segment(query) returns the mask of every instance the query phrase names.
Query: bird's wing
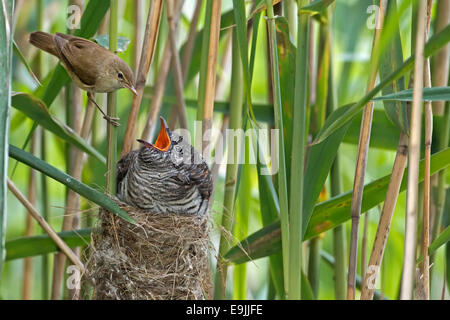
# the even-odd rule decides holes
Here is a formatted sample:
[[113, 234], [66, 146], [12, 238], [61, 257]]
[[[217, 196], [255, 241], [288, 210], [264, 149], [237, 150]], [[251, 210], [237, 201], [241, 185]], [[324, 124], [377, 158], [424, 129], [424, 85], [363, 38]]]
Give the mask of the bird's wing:
[[179, 180], [181, 178], [181, 183], [186, 187], [196, 185], [203, 199], [209, 199], [212, 193], [213, 186], [210, 171], [207, 164], [203, 159], [199, 153], [195, 150], [193, 146], [181, 140], [180, 144], [185, 152], [190, 151], [183, 155], [190, 157], [190, 161], [187, 163], [183, 161], [181, 164], [176, 166], [179, 173]]
[[60, 33], [56, 33], [54, 39], [60, 58], [66, 67], [73, 73], [87, 86], [91, 86], [95, 85], [96, 78], [95, 78], [93, 70], [97, 70], [95, 59], [90, 58], [94, 56], [94, 51], [102, 47], [91, 41], [81, 38]]
[[202, 157], [201, 154], [196, 151], [194, 147], [182, 139], [175, 143], [181, 147], [183, 160], [186, 157], [190, 158], [190, 161], [183, 161], [175, 167], [178, 173], [176, 179], [179, 180], [179, 184], [188, 188], [194, 185], [197, 187], [203, 199], [209, 199], [212, 193], [213, 185], [211, 174], [207, 164]]
[[200, 193], [203, 199], [208, 199], [211, 195], [213, 187], [212, 179], [208, 165], [203, 160], [200, 164], [196, 164], [192, 165], [189, 171], [189, 178], [191, 182], [197, 186]]
[[137, 155], [139, 151], [135, 150], [130, 152], [121, 158], [117, 164], [117, 169], [116, 176], [117, 174], [116, 183], [116, 189], [118, 193], [120, 190], [120, 185], [127, 173], [131, 163]]

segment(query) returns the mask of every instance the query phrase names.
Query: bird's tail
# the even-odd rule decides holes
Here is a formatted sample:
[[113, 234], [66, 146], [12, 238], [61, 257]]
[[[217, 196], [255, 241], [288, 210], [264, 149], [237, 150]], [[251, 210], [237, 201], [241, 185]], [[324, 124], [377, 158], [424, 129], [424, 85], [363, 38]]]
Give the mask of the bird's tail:
[[58, 57], [58, 53], [54, 42], [53, 35], [45, 32], [37, 31], [30, 34], [29, 42], [33, 45], [57, 57]]

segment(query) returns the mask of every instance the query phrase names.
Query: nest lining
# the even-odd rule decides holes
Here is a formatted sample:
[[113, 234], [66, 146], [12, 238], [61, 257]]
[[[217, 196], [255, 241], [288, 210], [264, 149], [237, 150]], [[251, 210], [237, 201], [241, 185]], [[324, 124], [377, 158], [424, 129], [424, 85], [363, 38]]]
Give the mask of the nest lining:
[[131, 299], [148, 299], [152, 300], [171, 299], [206, 299], [210, 297], [211, 287], [209, 260], [210, 243], [209, 238], [209, 224], [208, 215], [200, 217], [196, 216], [185, 216], [177, 214], [155, 214], [147, 212], [119, 203], [120, 207], [126, 211], [138, 224], [133, 225], [101, 208], [99, 214], [101, 225], [99, 232], [93, 234], [86, 266], [87, 276], [95, 282], [93, 299], [112, 299], [116, 300]]

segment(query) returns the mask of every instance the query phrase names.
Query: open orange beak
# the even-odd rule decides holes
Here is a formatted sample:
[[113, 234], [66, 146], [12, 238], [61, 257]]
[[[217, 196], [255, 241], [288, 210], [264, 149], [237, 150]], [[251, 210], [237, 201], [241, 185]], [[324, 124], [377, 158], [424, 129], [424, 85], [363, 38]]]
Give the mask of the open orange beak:
[[161, 128], [155, 143], [153, 144], [147, 142], [143, 140], [139, 139], [137, 141], [143, 144], [145, 147], [150, 148], [154, 148], [162, 152], [164, 152], [168, 151], [171, 145], [170, 137], [169, 137], [167, 124], [163, 117], [160, 117], [161, 124]]

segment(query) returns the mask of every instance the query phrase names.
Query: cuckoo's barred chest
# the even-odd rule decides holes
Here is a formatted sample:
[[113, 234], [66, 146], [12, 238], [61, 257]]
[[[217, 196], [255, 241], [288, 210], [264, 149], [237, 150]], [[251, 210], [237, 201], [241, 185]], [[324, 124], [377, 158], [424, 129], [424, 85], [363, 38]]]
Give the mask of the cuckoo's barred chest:
[[212, 189], [212, 183], [210, 171], [205, 161], [197, 151], [179, 135], [169, 130], [165, 121], [161, 117], [161, 129], [155, 144], [151, 144], [142, 140], [138, 140], [143, 146], [138, 150], [131, 151], [119, 161], [117, 169], [117, 192], [118, 198], [128, 204], [153, 213], [171, 213], [187, 215], [203, 215], [207, 213]]

